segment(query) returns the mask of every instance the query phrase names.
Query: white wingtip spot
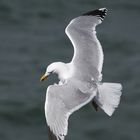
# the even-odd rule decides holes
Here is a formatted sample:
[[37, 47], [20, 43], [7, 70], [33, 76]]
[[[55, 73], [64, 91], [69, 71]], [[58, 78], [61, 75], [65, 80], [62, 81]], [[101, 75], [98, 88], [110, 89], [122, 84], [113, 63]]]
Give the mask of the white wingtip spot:
[[107, 10], [107, 8], [101, 8], [98, 10], [102, 11]]

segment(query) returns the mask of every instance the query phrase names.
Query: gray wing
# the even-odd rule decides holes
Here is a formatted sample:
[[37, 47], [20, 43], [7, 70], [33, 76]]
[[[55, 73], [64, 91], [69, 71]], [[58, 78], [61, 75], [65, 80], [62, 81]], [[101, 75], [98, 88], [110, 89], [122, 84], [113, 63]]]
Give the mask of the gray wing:
[[49, 86], [47, 90], [46, 98], [45, 109], [46, 120], [49, 127], [52, 133], [51, 137], [52, 139], [54, 134], [57, 140], [64, 140], [65, 135], [66, 137], [68, 126], [68, 121], [69, 115], [83, 106], [92, 100], [96, 93], [97, 92], [92, 92], [92, 94], [84, 93], [83, 93], [78, 89], [70, 82], [66, 83], [68, 84], [62, 85], [57, 85]]
[[87, 80], [92, 78], [93, 79], [96, 81], [100, 81], [102, 76], [101, 74], [103, 62], [103, 54], [102, 47], [98, 39], [97, 38], [95, 29], [96, 25], [100, 24], [105, 16], [107, 11], [107, 9], [103, 8], [101, 9], [95, 10], [87, 13], [82, 16], [79, 17], [72, 20], [68, 26], [66, 27], [65, 31], [72, 43], [74, 47], [74, 55], [71, 63], [74, 65], [75, 69], [75, 76], [76, 76], [80, 79], [82, 78], [83, 80], [87, 79]]

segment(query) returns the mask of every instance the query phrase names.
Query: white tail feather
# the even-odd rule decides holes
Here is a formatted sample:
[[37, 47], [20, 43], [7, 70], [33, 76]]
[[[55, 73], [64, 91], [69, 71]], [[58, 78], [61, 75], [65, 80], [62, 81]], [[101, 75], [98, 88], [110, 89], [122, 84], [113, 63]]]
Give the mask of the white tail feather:
[[115, 108], [117, 108], [119, 104], [120, 100], [120, 97], [122, 93], [121, 91], [122, 89], [122, 85], [118, 83], [102, 83], [104, 84], [99, 84], [98, 87], [98, 91], [97, 95], [94, 99], [97, 104], [100, 108], [104, 110], [104, 112], [110, 116], [112, 115], [115, 110]]

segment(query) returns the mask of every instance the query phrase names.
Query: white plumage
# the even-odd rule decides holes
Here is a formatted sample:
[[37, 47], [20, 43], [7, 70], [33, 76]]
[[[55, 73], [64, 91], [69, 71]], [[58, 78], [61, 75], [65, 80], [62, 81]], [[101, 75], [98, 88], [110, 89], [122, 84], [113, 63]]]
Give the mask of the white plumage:
[[46, 120], [50, 130], [53, 134], [52, 133], [50, 139], [64, 140], [64, 138], [67, 134], [68, 124], [68, 119], [71, 113], [72, 113], [91, 101], [94, 100], [98, 107], [102, 108], [110, 117], [118, 105], [120, 100], [122, 86], [118, 83], [101, 83], [102, 76], [103, 54], [102, 47], [98, 39], [97, 39], [95, 27], [102, 22], [106, 14], [107, 10], [106, 8], [101, 8], [103, 9], [94, 10], [72, 20], [68, 26], [67, 26], [65, 31], [71, 41], [74, 48], [74, 55], [71, 62], [69, 63], [55, 62], [48, 66], [45, 74], [41, 80], [52, 73], [57, 73], [60, 80], [59, 85], [52, 85], [48, 87], [46, 96], [45, 109]]

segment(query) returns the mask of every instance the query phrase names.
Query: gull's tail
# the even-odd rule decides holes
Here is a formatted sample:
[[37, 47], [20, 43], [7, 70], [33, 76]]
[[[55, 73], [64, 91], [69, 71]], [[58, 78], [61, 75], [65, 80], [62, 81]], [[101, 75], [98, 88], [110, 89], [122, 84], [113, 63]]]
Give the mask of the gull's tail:
[[122, 93], [121, 91], [122, 89], [122, 85], [118, 83], [102, 83], [104, 84], [99, 84], [98, 87], [98, 92], [93, 101], [94, 104], [93, 105], [96, 103], [98, 107], [99, 106], [102, 110], [103, 108], [104, 112], [110, 116], [112, 115], [115, 110], [115, 108], [117, 108], [119, 104], [120, 100], [120, 97]]

